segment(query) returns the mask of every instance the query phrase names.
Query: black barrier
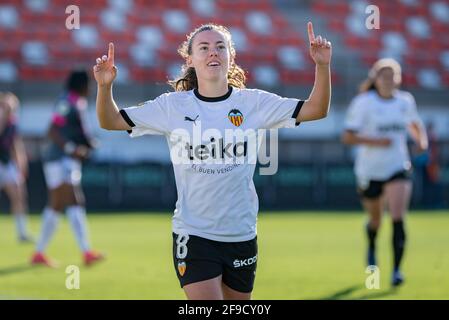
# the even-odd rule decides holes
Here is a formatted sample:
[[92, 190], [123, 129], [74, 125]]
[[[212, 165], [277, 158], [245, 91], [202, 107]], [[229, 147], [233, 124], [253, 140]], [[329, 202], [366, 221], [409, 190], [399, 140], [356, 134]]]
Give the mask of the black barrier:
[[[276, 175], [260, 175], [258, 166], [255, 171], [254, 180], [259, 199], [261, 210], [295, 210], [360, 209], [360, 205], [356, 190], [356, 184], [351, 163], [330, 163], [305, 164], [280, 164]], [[89, 210], [102, 211], [135, 211], [155, 210], [173, 211], [177, 197], [172, 166], [168, 164], [148, 163], [125, 164], [121, 163], [104, 163], [88, 162], [83, 165], [83, 178], [82, 182], [87, 204]], [[29, 177], [27, 182], [29, 206], [31, 211], [40, 212], [45, 205], [47, 197], [41, 162], [34, 162], [30, 164]], [[412, 202], [412, 208], [423, 208], [425, 192], [419, 176], [415, 175]], [[449, 168], [443, 167], [441, 174], [441, 182], [431, 194], [441, 193], [440, 199], [449, 199]], [[4, 193], [0, 197], [0, 211], [7, 211], [9, 206]], [[427, 207], [435, 205], [441, 209], [442, 203], [438, 204], [431, 202]]]

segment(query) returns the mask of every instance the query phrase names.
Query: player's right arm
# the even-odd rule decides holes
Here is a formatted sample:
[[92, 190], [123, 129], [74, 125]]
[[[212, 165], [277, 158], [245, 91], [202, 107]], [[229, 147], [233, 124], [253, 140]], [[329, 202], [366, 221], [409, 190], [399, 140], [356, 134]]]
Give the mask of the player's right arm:
[[362, 144], [372, 146], [377, 146], [381, 147], [384, 146], [388, 146], [391, 144], [391, 140], [387, 138], [377, 138], [367, 137], [360, 135], [357, 131], [346, 129], [343, 133], [341, 138], [342, 142], [343, 143], [349, 145], [355, 145]]
[[114, 64], [114, 47], [113, 43], [109, 43], [108, 56], [104, 55], [96, 60], [96, 64], [93, 68], [94, 77], [97, 82], [97, 94], [96, 107], [97, 115], [101, 128], [109, 130], [131, 130], [131, 128], [121, 115], [112, 95], [112, 85], [117, 73], [117, 69]]
[[382, 137], [369, 137], [365, 135], [361, 134], [363, 127], [367, 125], [366, 110], [367, 110], [365, 96], [361, 95], [353, 99], [348, 109], [344, 123], [345, 129], [341, 137], [342, 144], [353, 145], [365, 145], [379, 147], [386, 147], [390, 145], [392, 141], [388, 138]]

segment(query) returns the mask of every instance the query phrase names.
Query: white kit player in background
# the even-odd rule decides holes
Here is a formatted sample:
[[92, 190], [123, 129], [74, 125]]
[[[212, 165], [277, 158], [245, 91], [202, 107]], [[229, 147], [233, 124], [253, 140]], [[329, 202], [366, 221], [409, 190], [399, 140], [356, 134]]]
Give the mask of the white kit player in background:
[[428, 145], [426, 132], [422, 122], [418, 115], [415, 100], [411, 94], [398, 89], [401, 83], [401, 67], [395, 60], [386, 58], [376, 62], [369, 73], [369, 78], [361, 85], [361, 92], [352, 102], [348, 110], [343, 137], [343, 142], [351, 145], [358, 145], [355, 163], [355, 172], [358, 190], [365, 210], [369, 213], [369, 221], [366, 227], [368, 243], [367, 265], [377, 265], [375, 250], [375, 241], [381, 221], [384, 206], [382, 201], [386, 199], [393, 222], [393, 243], [394, 261], [392, 281], [393, 286], [400, 285], [404, 280], [399, 268], [404, 251], [406, 236], [404, 228], [404, 217], [409, 205], [412, 187], [411, 179], [411, 163], [407, 147], [407, 134], [410, 133], [418, 148], [424, 151]]
[[[258, 200], [253, 181], [255, 166], [254, 142], [261, 129], [293, 128], [301, 122], [324, 118], [329, 112], [331, 90], [330, 75], [331, 43], [320, 36], [314, 37], [312, 24], [308, 23], [310, 54], [316, 65], [315, 85], [308, 100], [284, 98], [272, 93], [256, 89], [245, 89], [245, 73], [235, 62], [235, 52], [230, 33], [225, 27], [211, 24], [199, 27], [189, 35], [178, 51], [185, 60], [181, 77], [169, 82], [176, 92], [166, 93], [140, 105], [119, 110], [112, 97], [112, 84], [117, 72], [114, 62], [114, 45], [110, 43], [108, 56], [99, 57], [93, 69], [98, 86], [97, 101], [97, 115], [102, 128], [110, 130], [128, 130], [132, 138], [147, 134], [165, 135], [170, 148], [175, 175], [178, 197], [173, 218], [174, 248], [174, 261], [180, 283], [189, 299], [249, 299], [253, 286], [257, 258], [256, 225], [258, 209]], [[233, 262], [240, 261], [252, 261], [237, 267]]]

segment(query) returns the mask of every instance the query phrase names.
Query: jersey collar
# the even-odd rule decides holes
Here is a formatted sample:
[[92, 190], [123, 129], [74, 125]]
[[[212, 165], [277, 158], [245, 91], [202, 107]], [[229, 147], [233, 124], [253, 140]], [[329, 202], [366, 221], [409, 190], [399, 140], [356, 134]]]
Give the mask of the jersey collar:
[[233, 89], [232, 85], [231, 87], [230, 85], [228, 91], [225, 95], [217, 97], [207, 97], [203, 96], [199, 93], [198, 89], [195, 89], [193, 90], [196, 97], [200, 100], [207, 102], [216, 102], [223, 101], [227, 99], [231, 96]]

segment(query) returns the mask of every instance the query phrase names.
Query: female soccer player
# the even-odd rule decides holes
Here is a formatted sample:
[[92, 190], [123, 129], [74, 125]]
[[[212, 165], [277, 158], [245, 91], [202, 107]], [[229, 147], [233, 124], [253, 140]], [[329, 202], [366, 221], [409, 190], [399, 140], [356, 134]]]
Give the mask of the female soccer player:
[[57, 266], [54, 262], [43, 254], [56, 229], [61, 212], [65, 210], [80, 248], [83, 253], [84, 264], [89, 265], [103, 259], [103, 255], [91, 250], [88, 237], [84, 196], [81, 187], [81, 162], [88, 157], [93, 145], [92, 141], [85, 130], [83, 122], [83, 114], [86, 110], [89, 82], [87, 71], [74, 71], [69, 76], [66, 85], [66, 91], [57, 102], [49, 130], [50, 144], [44, 154], [44, 173], [48, 189], [49, 201], [43, 212], [41, 234], [36, 247], [36, 251], [31, 259], [32, 264], [40, 264], [52, 267]]
[[27, 231], [27, 219], [26, 180], [28, 169], [28, 162], [24, 144], [17, 130], [15, 115], [19, 107], [19, 100], [15, 95], [9, 92], [4, 93], [0, 92], [0, 190], [4, 190], [10, 201], [11, 210], [15, 218], [18, 240], [21, 242], [32, 242], [33, 240]]
[[185, 60], [181, 78], [170, 82], [176, 92], [164, 94], [139, 106], [119, 110], [112, 97], [112, 84], [117, 72], [114, 62], [114, 46], [110, 42], [108, 55], [97, 59], [93, 71], [98, 85], [97, 100], [97, 115], [102, 128], [112, 130], [128, 130], [133, 137], [145, 134], [161, 134], [167, 137], [173, 163], [178, 194], [178, 198], [173, 218], [173, 246], [174, 264], [180, 283], [188, 299], [250, 299], [254, 281], [257, 259], [256, 220], [258, 209], [258, 201], [252, 178], [256, 164], [234, 163], [241, 156], [248, 156], [248, 141], [239, 144], [225, 137], [229, 131], [286, 127], [295, 127], [299, 122], [320, 119], [328, 114], [331, 91], [330, 74], [331, 44], [320, 36], [315, 38], [312, 25], [308, 23], [310, 54], [316, 65], [316, 77], [314, 87], [308, 100], [282, 98], [274, 94], [255, 89], [245, 89], [245, 74], [235, 61], [236, 54], [229, 31], [225, 27], [212, 24], [203, 25], [192, 32], [178, 51]]
[[412, 187], [410, 177], [412, 168], [407, 148], [407, 132], [409, 131], [413, 139], [421, 150], [426, 150], [428, 144], [425, 129], [418, 115], [414, 97], [409, 93], [398, 89], [401, 83], [401, 67], [394, 59], [381, 59], [374, 64], [369, 73], [368, 79], [362, 84], [360, 89], [361, 93], [352, 101], [347, 114], [344, 133], [342, 139], [345, 144], [354, 145], [360, 145], [355, 162], [355, 172], [358, 190], [364, 209], [369, 213], [369, 221], [366, 227], [369, 244], [367, 258], [368, 265], [376, 265], [375, 250], [375, 242], [377, 233], [380, 226], [384, 206], [383, 199], [386, 201], [393, 221], [393, 238], [394, 265], [392, 279], [392, 285], [396, 286], [401, 284], [404, 280], [400, 267], [405, 245], [406, 235], [404, 227], [404, 217], [409, 205]]

